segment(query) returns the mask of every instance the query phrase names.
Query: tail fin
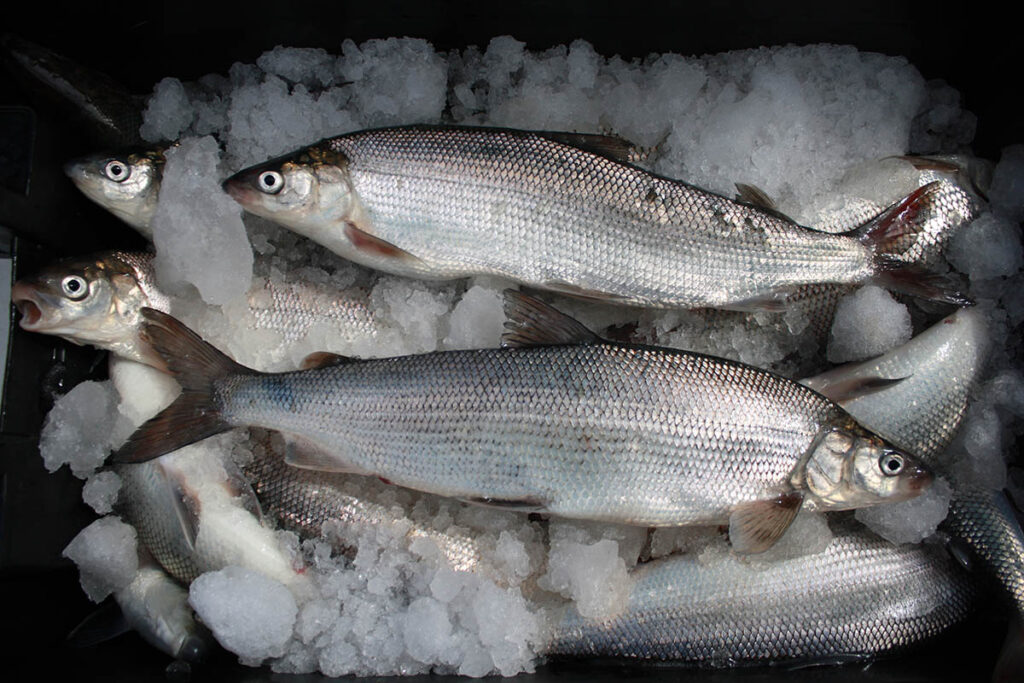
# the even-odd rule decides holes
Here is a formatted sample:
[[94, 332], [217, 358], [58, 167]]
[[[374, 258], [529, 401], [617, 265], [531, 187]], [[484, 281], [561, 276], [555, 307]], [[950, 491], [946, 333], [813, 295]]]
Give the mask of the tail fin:
[[935, 181], [919, 188], [849, 234], [868, 246], [875, 255], [876, 274], [872, 281], [885, 287], [915, 296], [957, 305], [972, 305], [973, 301], [959, 291], [955, 282], [946, 275], [926, 271], [902, 258], [900, 254], [907, 248], [908, 242], [920, 238], [930, 219], [944, 209], [941, 205], [943, 185], [941, 181]]
[[171, 405], [141, 426], [113, 456], [113, 461], [120, 463], [138, 463], [147, 461], [232, 428], [222, 419], [214, 392], [214, 383], [219, 379], [233, 375], [258, 373], [235, 362], [206, 342], [194, 332], [172, 316], [150, 308], [142, 308], [141, 312], [145, 320], [139, 337], [162, 357], [167, 367], [182, 387], [182, 393]]

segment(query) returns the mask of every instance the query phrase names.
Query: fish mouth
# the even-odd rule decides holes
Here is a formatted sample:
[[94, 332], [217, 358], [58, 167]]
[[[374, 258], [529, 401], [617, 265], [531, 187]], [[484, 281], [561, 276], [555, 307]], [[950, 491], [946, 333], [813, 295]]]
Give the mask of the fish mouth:
[[906, 490], [912, 495], [918, 495], [928, 488], [934, 482], [934, 474], [929, 470], [921, 466], [915, 465], [905, 472], [905, 476]]
[[21, 316], [20, 325], [25, 331], [36, 331], [36, 327], [43, 317], [41, 309], [31, 295], [33, 291], [32, 286], [23, 282], [16, 282], [12, 289], [11, 295], [12, 301]]
[[222, 189], [238, 203], [246, 207], [255, 204], [256, 192], [249, 186], [251, 174], [244, 172], [230, 177], [222, 182]]

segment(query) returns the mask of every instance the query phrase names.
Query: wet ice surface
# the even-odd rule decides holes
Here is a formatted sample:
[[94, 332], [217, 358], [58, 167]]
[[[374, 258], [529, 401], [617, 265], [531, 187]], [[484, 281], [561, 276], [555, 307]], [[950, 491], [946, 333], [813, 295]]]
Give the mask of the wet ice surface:
[[[184, 139], [184, 148], [171, 154], [167, 192], [157, 213], [170, 221], [188, 217], [190, 232], [160, 231], [156, 240], [165, 279], [191, 283], [199, 292], [185, 312], [203, 318], [207, 338], [250, 366], [283, 369], [321, 347], [354, 356], [382, 356], [497, 345], [502, 324], [500, 281], [427, 283], [368, 273], [287, 231], [245, 215], [251, 247], [266, 268], [286, 279], [309, 279], [340, 286], [365, 285], [382, 324], [379, 337], [339, 341], [316, 331], [288, 357], [267, 355], [281, 337], [237, 334], [237, 299], [252, 273], [237, 214], [214, 190], [223, 175], [332, 135], [373, 126], [447, 122], [618, 134], [653, 150], [646, 164], [653, 170], [731, 196], [735, 181], [756, 184], [793, 218], [812, 223], [845, 208], [843, 198], [888, 203], [917, 184], [912, 170], [876, 160], [909, 152], [953, 152], [972, 139], [974, 122], [949, 87], [927, 83], [907, 60], [832, 46], [759, 49], [698, 58], [664, 54], [632, 61], [600, 56], [584, 40], [534, 53], [512, 37], [501, 37], [486, 46], [443, 54], [417, 38], [342, 43], [339, 56], [312, 49], [277, 48], [249, 64], [187, 84], [165, 78], [155, 88], [141, 133], [150, 141]], [[383, 528], [356, 529], [334, 524], [329, 531], [359, 549], [348, 559], [325, 540], [310, 539], [295, 548], [316, 595], [296, 595], [278, 582], [234, 565], [206, 575], [192, 585], [191, 602], [222, 643], [250, 665], [263, 661], [279, 672], [321, 671], [329, 675], [455, 672], [472, 676], [533, 670], [547, 628], [570, 601], [584, 614], [614, 614], [629, 587], [628, 572], [639, 559], [689, 551], [710, 569], [731, 551], [718, 529], [659, 529], [647, 540], [645, 530], [553, 520], [545, 526], [520, 514], [473, 507], [386, 487], [367, 487], [368, 495], [404, 513], [410, 527], [428, 520], [439, 526], [473, 530], [493, 574], [467, 573], [445, 568], [432, 541]], [[1024, 210], [1024, 146], [1007, 148], [991, 182], [992, 210], [958, 232], [950, 255], [954, 266], [972, 277], [971, 292], [990, 319], [997, 350], [985, 399], [972, 408], [951, 453], [951, 472], [996, 485], [1005, 480], [1004, 453], [1014, 445], [1023, 403], [1019, 370], [1008, 369], [1008, 331], [1024, 319], [1019, 226]], [[702, 313], [640, 311], [559, 299], [556, 305], [597, 330], [646, 342], [704, 351], [784, 372], [821, 365], [824, 352], [807, 335], [808, 320], [797, 315], [734, 317], [711, 328]], [[58, 403], [47, 424], [40, 448], [51, 470], [68, 461], [76, 475], [87, 476], [127, 429], [173, 397], [174, 389], [151, 372], [122, 363], [111, 372], [114, 384], [142, 390], [118, 409], [113, 386], [81, 384]], [[849, 297], [833, 328], [828, 354], [833, 361], [869, 357], [907, 340], [911, 321], [926, 318], [916, 303], [868, 287]], [[90, 555], [68, 546], [95, 596], [129, 578], [123, 528], [103, 519], [89, 533]], [[938, 487], [917, 502], [859, 512], [858, 517], [895, 542], [913, 542], [930, 534], [948, 501], [948, 490]], [[801, 514], [781, 541], [760, 562], [823, 549], [831, 535], [823, 515]], [[113, 480], [93, 478], [86, 493], [99, 510], [109, 505]], [[196, 161], [174, 171], [175, 158]]]

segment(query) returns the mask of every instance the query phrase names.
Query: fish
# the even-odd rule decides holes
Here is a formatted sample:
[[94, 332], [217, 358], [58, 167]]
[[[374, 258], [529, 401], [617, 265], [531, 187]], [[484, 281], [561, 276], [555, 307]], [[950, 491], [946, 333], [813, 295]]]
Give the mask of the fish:
[[[840, 404], [868, 428], [909, 447], [932, 468], [944, 474], [949, 467], [943, 456], [959, 431], [971, 400], [976, 397], [989, 357], [991, 343], [984, 314], [975, 309], [963, 309], [943, 319], [907, 343], [873, 360], [848, 364], [802, 382], [826, 395], [837, 391], [850, 396]], [[940, 528], [969, 551], [969, 561], [976, 564], [1019, 618], [1024, 620], [1024, 535], [1011, 502], [1003, 491], [987, 488], [946, 473], [951, 477], [953, 493], [947, 518]]]
[[859, 363], [851, 363], [803, 380], [803, 384], [824, 395], [835, 397], [852, 416], [881, 435], [904, 446], [933, 466], [941, 466], [941, 457], [956, 435], [986, 364], [990, 343], [984, 313], [971, 309], [961, 309], [940, 321], [905, 344], [878, 357]]
[[[386, 528], [406, 538], [410, 543], [418, 539], [427, 539], [437, 545], [444, 566], [456, 571], [473, 572], [491, 578], [500, 577], [500, 573], [486, 559], [477, 539], [471, 530], [460, 527], [438, 528], [430, 524], [411, 520], [407, 510], [395, 505], [378, 502], [386, 486], [361, 477], [352, 477], [345, 474], [307, 470], [289, 466], [284, 460], [284, 446], [279, 435], [263, 430], [252, 429], [255, 439], [252, 459], [242, 467], [243, 474], [250, 483], [265, 513], [275, 518], [281, 528], [295, 532], [304, 540], [323, 537], [325, 522], [333, 522], [341, 532], [341, 540], [352, 537], [362, 529], [373, 527]], [[354, 556], [357, 549], [342, 542], [334, 546], [347, 555]]]
[[69, 161], [64, 167], [65, 173], [85, 196], [137, 230], [150, 241], [153, 237], [151, 223], [158, 203], [163, 170], [165, 163], [165, 146], [124, 150], [114, 153], [100, 153]]
[[750, 366], [684, 351], [604, 342], [575, 320], [511, 289], [505, 293], [508, 328], [501, 349], [436, 352], [422, 355], [360, 361], [339, 356], [321, 361], [321, 367], [299, 372], [264, 374], [237, 364], [172, 317], [147, 308], [142, 335], [164, 359], [183, 389], [180, 398], [136, 431], [113, 456], [115, 463], [142, 462], [234, 427], [255, 426], [281, 431], [290, 440], [286, 460], [302, 468], [376, 475], [401, 486], [476, 503], [582, 519], [652, 526], [729, 523], [732, 545], [740, 552], [762, 552], [780, 537], [799, 510], [846, 509], [912, 498], [929, 486], [933, 476], [916, 458], [862, 428], [833, 402], [792, 381]]
[[108, 76], [77, 63], [42, 46], [12, 34], [5, 34], [0, 40], [0, 49], [12, 72], [43, 97], [55, 102], [71, 115], [72, 120], [80, 123], [96, 143], [106, 147], [134, 145], [142, 142], [139, 131], [142, 121], [146, 97], [132, 93]]
[[[91, 256], [57, 261], [34, 276], [20, 280], [12, 287], [11, 298], [21, 315], [19, 325], [26, 331], [56, 335], [78, 345], [92, 345], [123, 358], [162, 368], [164, 362], [137, 338], [142, 320], [140, 311], [144, 306], [168, 312], [181, 302], [167, 294], [157, 285], [153, 254], [146, 252], [108, 251]], [[339, 343], [360, 338], [372, 339], [381, 333], [382, 325], [370, 308], [369, 292], [359, 286], [339, 291], [330, 286], [288, 280], [287, 275], [273, 274], [263, 264], [260, 268], [268, 274], [256, 276], [247, 296], [247, 310], [239, 326], [246, 331], [271, 331], [280, 336], [280, 345], [286, 348], [305, 337], [312, 329], [325, 326], [331, 329]]]
[[266, 525], [259, 502], [247, 480], [228, 454], [216, 448], [201, 445], [168, 455], [156, 461], [134, 465], [117, 465], [112, 468], [123, 480], [116, 509], [125, 521], [137, 530], [139, 541], [170, 576], [187, 586], [201, 574], [234, 565], [244, 566], [280, 582], [302, 595], [310, 593], [309, 578], [279, 546], [270, 528]]
[[602, 301], [657, 308], [731, 308], [743, 310], [779, 310], [784, 296], [800, 285], [875, 283], [926, 298], [960, 304], [970, 301], [937, 275], [920, 272], [891, 257], [891, 247], [919, 229], [911, 219], [930, 205], [939, 186], [921, 187], [857, 229], [838, 235], [808, 229], [759, 207], [717, 195], [575, 145], [556, 134], [491, 128], [412, 126], [361, 131], [325, 140], [296, 152], [238, 172], [223, 182], [224, 189], [248, 211], [279, 223], [360, 264], [399, 275], [429, 279], [448, 279], [490, 274], [532, 287]]
[[188, 601], [188, 591], [168, 575], [143, 549], [139, 554], [139, 567], [129, 584], [113, 593], [116, 609], [101, 608], [88, 617], [69, 634], [68, 643], [78, 647], [87, 647], [104, 642], [129, 630], [134, 630], [150, 645], [179, 661], [194, 663], [204, 660], [216, 647], [213, 636], [205, 626], [197, 621]]
[[611, 657], [636, 660], [670, 661], [712, 668], [760, 664], [816, 664], [864, 661], [908, 646], [935, 635], [967, 616], [977, 594], [967, 573], [940, 548], [915, 545], [893, 545], [864, 530], [849, 528], [839, 531], [823, 552], [769, 563], [752, 562], [726, 553], [711, 562], [692, 555], [672, 556], [646, 563], [633, 572], [627, 605], [621, 613], [605, 619], [587, 619], [570, 609], [553, 629], [544, 650], [548, 657]]

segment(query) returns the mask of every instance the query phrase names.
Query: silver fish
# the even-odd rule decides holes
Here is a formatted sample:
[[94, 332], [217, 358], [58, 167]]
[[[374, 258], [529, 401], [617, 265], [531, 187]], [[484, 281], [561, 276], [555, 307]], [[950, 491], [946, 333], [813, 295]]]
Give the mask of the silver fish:
[[129, 585], [114, 593], [114, 598], [121, 610], [127, 624], [147, 642], [159, 650], [177, 659], [191, 663], [201, 661], [215, 646], [213, 636], [206, 627], [197, 622], [188, 603], [188, 591], [173, 580], [154, 561], [140, 561], [139, 569]]
[[[865, 362], [845, 365], [801, 382], [807, 386], [835, 399], [862, 424], [936, 465], [958, 430], [987, 359], [989, 340], [983, 312], [971, 309], [962, 309], [944, 319], [907, 343], [883, 355]], [[874, 387], [877, 391], [862, 393]]]
[[228, 455], [217, 450], [201, 447], [180, 451], [150, 463], [114, 466], [123, 482], [116, 509], [137, 530], [139, 541], [171, 576], [186, 585], [205, 572], [219, 570], [230, 565], [246, 566], [302, 593], [309, 591], [308, 580], [276, 542], [272, 531], [263, 524], [259, 503], [247, 481]]
[[863, 429], [834, 403], [796, 383], [749, 366], [675, 350], [604, 343], [576, 321], [513, 291], [505, 297], [512, 328], [504, 340], [512, 348], [446, 352], [368, 361], [338, 358], [335, 365], [297, 373], [263, 374], [238, 365], [169, 316], [146, 308], [144, 332], [184, 388], [180, 399], [140, 428], [114, 456], [120, 462], [144, 461], [235, 426], [261, 426], [291, 436], [290, 463], [309, 468], [375, 474], [403, 486], [470, 501], [579, 518], [643, 525], [729, 524], [734, 547], [748, 553], [766, 549], [783, 533], [799, 509], [846, 509], [912, 498], [931, 483], [931, 474], [917, 460]]
[[[843, 406], [863, 424], [910, 449], [936, 469], [943, 470], [942, 457], [958, 431], [970, 401], [974, 396], [987, 361], [990, 342], [983, 313], [974, 309], [957, 311], [904, 345], [876, 359], [843, 366], [803, 382], [826, 394], [857, 393], [859, 389], [867, 389], [869, 393], [840, 401]], [[1024, 535], [1012, 506], [1004, 493], [953, 480], [954, 493], [943, 529], [968, 547], [981, 567], [1024, 619]], [[885, 382], [900, 379], [891, 385]]]
[[[162, 367], [163, 361], [151, 353], [146, 345], [139, 342], [140, 309], [145, 306], [170, 313], [174, 301], [156, 285], [152, 253], [114, 251], [85, 258], [60, 261], [46, 268], [36, 276], [19, 281], [12, 288], [12, 300], [21, 313], [20, 326], [27, 331], [56, 335], [77, 344], [90, 344], [124, 358]], [[286, 346], [302, 338], [314, 327], [327, 325], [334, 329], [339, 339], [372, 338], [380, 332], [380, 324], [369, 308], [369, 293], [356, 287], [339, 292], [328, 286], [286, 281], [279, 276], [257, 276], [247, 296], [248, 314], [241, 326], [248, 331], [276, 331]]]
[[139, 150], [96, 154], [69, 162], [64, 166], [65, 173], [88, 198], [136, 229], [148, 239], [153, 237], [151, 222], [157, 206], [165, 158], [165, 148], [158, 147]]
[[584, 619], [572, 611], [555, 627], [545, 651], [550, 656], [599, 657], [681, 661], [707, 667], [730, 667], [745, 664], [838, 662], [862, 660], [909, 645], [936, 634], [965, 617], [975, 595], [966, 573], [944, 554], [924, 546], [894, 546], [866, 532], [848, 530], [838, 534], [823, 552], [770, 563], [752, 563], [728, 554], [707, 566], [694, 556], [674, 556], [651, 562], [635, 571], [628, 604], [623, 613], [604, 620]]
[[60, 105], [74, 118], [85, 125], [97, 143], [107, 146], [121, 146], [141, 143], [139, 134], [146, 97], [129, 93], [123, 86], [106, 75], [88, 68], [31, 41], [7, 33], [0, 40], [0, 44], [6, 61], [13, 66], [12, 72], [28, 83], [32, 89]]
[[890, 255], [892, 246], [919, 228], [906, 220], [931, 202], [937, 187], [931, 184], [906, 197], [876, 219], [847, 234], [835, 235], [804, 228], [761, 208], [722, 197], [574, 145], [555, 134], [500, 129], [416, 126], [363, 131], [327, 140], [295, 153], [242, 171], [225, 181], [224, 187], [247, 210], [276, 221], [361, 264], [406, 276], [447, 279], [483, 274], [498, 275], [530, 286], [602, 300], [652, 307], [772, 308], [797, 286], [818, 283], [853, 284], [875, 282], [921, 296], [955, 302], [966, 301], [935, 278], [912, 269]]
[[[338, 523], [344, 532], [354, 532], [371, 526], [386, 527], [398, 531], [411, 542], [417, 539], [426, 539], [437, 545], [446, 566], [457, 571], [470, 571], [493, 577], [499, 574], [484, 558], [478, 542], [470, 530], [440, 529], [427, 524], [410, 523], [409, 517], [393, 505], [383, 505], [376, 500], [385, 486], [368, 479], [327, 472], [317, 472], [289, 466], [284, 460], [284, 446], [277, 435], [267, 431], [257, 437], [252, 460], [243, 467], [244, 475], [250, 483], [266, 514], [273, 516], [282, 528], [293, 531], [304, 539], [321, 537], [324, 523], [330, 521]], [[344, 546], [343, 551], [353, 554], [354, 548]]]

